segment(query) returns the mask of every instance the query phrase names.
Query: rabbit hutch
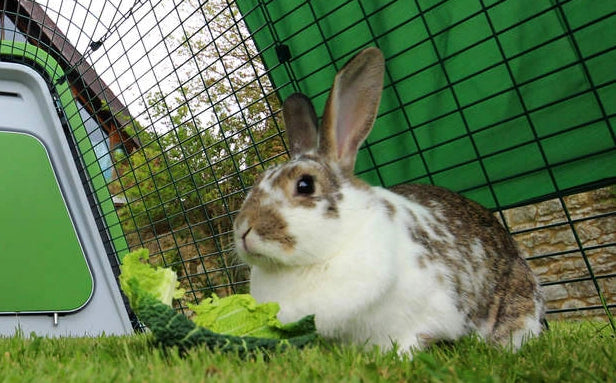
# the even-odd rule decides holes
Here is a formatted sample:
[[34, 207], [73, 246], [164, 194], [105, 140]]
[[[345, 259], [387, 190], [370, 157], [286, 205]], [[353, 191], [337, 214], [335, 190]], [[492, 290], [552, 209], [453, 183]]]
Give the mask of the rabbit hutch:
[[0, 329], [2, 333], [15, 331], [15, 327], [46, 333], [125, 333], [138, 324], [123, 301], [117, 284], [118, 266], [127, 250], [149, 248], [151, 263], [173, 268], [187, 294], [173, 304], [179, 311], [213, 293], [222, 296], [249, 291], [249, 269], [234, 256], [233, 219], [261, 170], [288, 159], [280, 104], [293, 92], [303, 92], [322, 112], [334, 75], [350, 57], [365, 47], [376, 46], [384, 53], [386, 64], [383, 95], [374, 129], [360, 150], [354, 172], [370, 184], [388, 187], [401, 183], [429, 183], [449, 188], [491, 209], [516, 240], [544, 288], [550, 318], [594, 318], [614, 324], [613, 313], [616, 306], [616, 70], [616, 2], [581, 0], [488, 0], [342, 1], [190, 0], [172, 2], [3, 0], [0, 4]]

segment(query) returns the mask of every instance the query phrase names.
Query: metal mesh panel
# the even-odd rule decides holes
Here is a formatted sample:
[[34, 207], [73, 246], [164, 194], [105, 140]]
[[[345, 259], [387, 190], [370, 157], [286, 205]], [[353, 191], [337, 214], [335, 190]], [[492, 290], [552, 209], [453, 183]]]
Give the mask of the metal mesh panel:
[[[280, 113], [280, 99], [298, 90], [310, 95], [320, 112], [335, 73], [346, 60], [364, 46], [377, 45], [384, 51], [388, 67], [383, 100], [376, 126], [358, 158], [357, 173], [372, 183], [388, 186], [400, 182], [430, 182], [454, 188], [494, 209], [525, 251], [548, 292], [550, 313], [605, 315], [616, 305], [616, 201], [614, 185], [616, 152], [613, 61], [616, 41], [606, 38], [598, 42], [593, 39], [616, 24], [616, 10], [611, 2], [603, 2], [589, 13], [578, 12], [590, 6], [583, 0], [543, 2], [486, 1], [395, 2], [226, 1], [128, 2], [33, 2], [5, 0], [0, 11], [3, 40], [25, 41], [51, 53], [62, 66], [82, 112], [99, 125], [79, 139], [67, 131], [72, 141], [89, 140], [91, 149], [74, 153], [85, 169], [95, 161], [105, 184], [88, 184], [94, 207], [99, 211], [101, 233], [107, 236], [111, 256], [139, 247], [149, 248], [154, 262], [174, 268], [188, 293], [179, 307], [214, 293], [222, 295], [248, 291], [248, 269], [233, 256], [232, 221], [245, 195], [262, 169], [287, 158]], [[566, 88], [571, 77], [580, 77], [579, 87]], [[576, 194], [602, 187], [592, 198]], [[101, 209], [101, 204], [112, 201], [116, 209]], [[589, 205], [579, 205], [582, 198], [590, 198]], [[550, 247], [539, 240], [550, 236]], [[118, 245], [120, 236], [128, 246]]]
[[[375, 44], [384, 50], [388, 62], [383, 98], [376, 127], [358, 158], [357, 172], [366, 180], [388, 186], [403, 182], [431, 182], [459, 191], [491, 208], [506, 207], [561, 190], [614, 177], [612, 169], [595, 165], [597, 161], [616, 161], [613, 149], [616, 138], [611, 120], [613, 77], [606, 75], [604, 63], [613, 53], [614, 41], [607, 32], [614, 24], [614, 6], [585, 7], [585, 1], [563, 1], [559, 2], [458, 0], [454, 1], [307, 2], [295, 1], [290, 3], [239, 1], [274, 79], [283, 98], [298, 88], [316, 100], [317, 110], [322, 109], [333, 75], [352, 54], [362, 47]], [[289, 57], [282, 62], [278, 54], [283, 46], [290, 50]]]

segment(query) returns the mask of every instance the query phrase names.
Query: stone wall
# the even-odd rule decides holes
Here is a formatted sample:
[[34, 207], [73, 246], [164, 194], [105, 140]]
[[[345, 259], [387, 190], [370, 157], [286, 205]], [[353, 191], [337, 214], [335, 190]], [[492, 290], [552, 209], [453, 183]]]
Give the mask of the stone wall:
[[[608, 304], [616, 304], [616, 276], [606, 277], [611, 274], [616, 274], [616, 185], [588, 192], [572, 195], [562, 199], [571, 217], [571, 222], [568, 221], [560, 200], [556, 199], [503, 211], [503, 215], [521, 250], [530, 258], [529, 263], [541, 282], [547, 284], [544, 288], [548, 309], [582, 309], [601, 304], [596, 286], [590, 278], [589, 266], [597, 277], [597, 282]], [[561, 317], [572, 318], [588, 317], [606, 320], [607, 316], [601, 308], [593, 310], [583, 310], [549, 315], [549, 318]], [[616, 316], [616, 309], [611, 309], [612, 314]], [[579, 249], [584, 249], [585, 259]]]

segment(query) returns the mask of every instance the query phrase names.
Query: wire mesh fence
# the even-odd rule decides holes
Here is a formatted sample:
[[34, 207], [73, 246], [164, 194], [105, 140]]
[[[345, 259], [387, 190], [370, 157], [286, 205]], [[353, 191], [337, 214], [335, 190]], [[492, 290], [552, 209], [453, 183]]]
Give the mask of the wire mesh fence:
[[[565, 1], [365, 1], [313, 2], [236, 1], [112, 2], [2, 0], [0, 32], [5, 45], [1, 60], [16, 60], [10, 47], [23, 42], [50, 53], [61, 65], [86, 125], [95, 160], [76, 150], [75, 159], [88, 169], [94, 160], [105, 182], [97, 185], [83, 177], [112, 259], [133, 248], [148, 247], [152, 262], [174, 268], [188, 293], [178, 308], [213, 294], [224, 295], [248, 291], [249, 270], [234, 257], [231, 221], [261, 170], [287, 158], [280, 110], [281, 100], [296, 90], [306, 93], [321, 111], [336, 70], [360, 48], [374, 44], [382, 49], [388, 62], [383, 100], [376, 126], [358, 157], [356, 172], [371, 183], [387, 186], [402, 182], [429, 182], [452, 188], [494, 209], [522, 247], [545, 287], [550, 314], [606, 316], [616, 305], [616, 109], [616, 75], [612, 64], [616, 56], [616, 6], [613, 2]], [[80, 142], [67, 130], [69, 142]], [[113, 209], [99, 208], [112, 203]]]

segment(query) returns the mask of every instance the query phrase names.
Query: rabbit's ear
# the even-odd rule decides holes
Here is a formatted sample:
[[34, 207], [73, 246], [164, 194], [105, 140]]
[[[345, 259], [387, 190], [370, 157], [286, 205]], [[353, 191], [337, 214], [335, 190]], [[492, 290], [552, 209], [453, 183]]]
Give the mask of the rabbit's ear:
[[295, 158], [311, 150], [316, 149], [318, 137], [317, 134], [317, 117], [313, 106], [310, 100], [304, 94], [298, 93], [294, 93], [286, 99], [283, 105], [283, 117], [285, 124], [291, 157]]
[[325, 108], [319, 142], [319, 152], [338, 164], [343, 171], [352, 174], [358, 149], [368, 135], [372, 128], [379, 106], [383, 84], [384, 60], [382, 53], [376, 48], [367, 48], [351, 59], [337, 74]]

